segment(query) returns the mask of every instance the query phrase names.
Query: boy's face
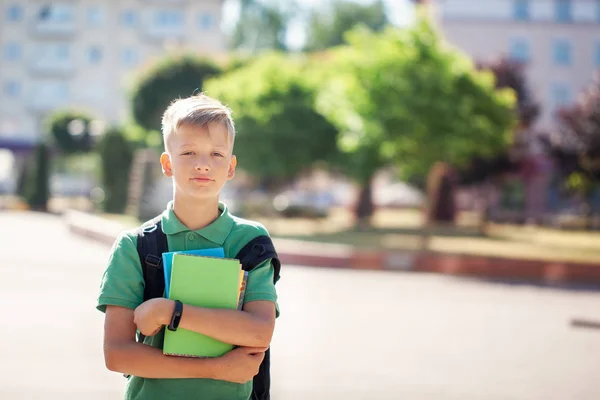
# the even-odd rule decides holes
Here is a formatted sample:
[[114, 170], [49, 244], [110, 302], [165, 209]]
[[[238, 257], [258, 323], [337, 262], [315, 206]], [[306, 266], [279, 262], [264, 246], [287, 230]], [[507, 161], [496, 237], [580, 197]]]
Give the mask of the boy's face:
[[228, 136], [227, 128], [222, 123], [212, 123], [205, 127], [200, 127], [188, 124], [183, 124], [167, 138], [167, 151], [161, 155], [161, 163], [164, 176], [173, 177], [175, 189], [178, 194], [197, 199], [219, 198], [219, 194], [226, 182], [234, 177], [236, 164], [236, 157], [232, 155], [231, 141]]

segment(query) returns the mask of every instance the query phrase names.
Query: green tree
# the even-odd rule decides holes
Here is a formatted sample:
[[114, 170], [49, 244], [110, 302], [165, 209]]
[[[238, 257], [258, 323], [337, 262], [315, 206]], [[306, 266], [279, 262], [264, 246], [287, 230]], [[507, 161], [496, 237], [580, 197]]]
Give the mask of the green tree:
[[344, 35], [354, 27], [361, 24], [373, 31], [380, 31], [388, 24], [388, 20], [383, 0], [378, 0], [370, 4], [361, 4], [356, 2], [343, 0], [336, 0], [327, 8], [322, 8], [311, 13], [309, 20], [307, 36], [308, 36], [305, 50], [310, 51], [316, 51], [340, 45], [344, 43]]
[[47, 206], [50, 195], [50, 155], [49, 147], [44, 143], [39, 143], [35, 148], [34, 157], [30, 159], [30, 164], [28, 168], [28, 174], [25, 189], [25, 202], [29, 205], [30, 209], [38, 211], [47, 211]]
[[46, 130], [51, 136], [62, 153], [69, 155], [80, 152], [86, 152], [91, 150], [93, 146], [93, 142], [90, 127], [93, 117], [87, 113], [74, 110], [60, 110], [50, 115], [45, 122]]
[[234, 49], [245, 50], [251, 53], [261, 50], [274, 50], [283, 51], [287, 50], [285, 39], [289, 22], [296, 8], [294, 2], [287, 1], [283, 2], [248, 0], [240, 0], [240, 14], [231, 39], [231, 47]]
[[133, 159], [133, 147], [121, 130], [113, 127], [106, 131], [98, 145], [97, 151], [101, 159], [101, 167], [102, 185], [105, 193], [105, 197], [103, 203], [103, 208], [105, 212], [114, 213], [123, 213], [127, 205], [130, 170]]
[[317, 83], [311, 79], [305, 62], [291, 59], [279, 54], [269, 54], [231, 73], [210, 81], [206, 85], [207, 94], [221, 100], [232, 109], [236, 127], [235, 151], [241, 168], [266, 182], [270, 182], [271, 189], [296, 177], [301, 171], [309, 169], [316, 161], [330, 159], [336, 151], [336, 129], [320, 114], [313, 109]]
[[444, 47], [436, 32], [425, 19], [421, 19], [411, 29], [399, 30], [389, 28], [384, 33], [378, 34], [362, 29], [353, 30], [348, 36], [349, 45], [335, 49], [327, 66], [317, 103], [319, 108], [340, 130], [340, 148], [346, 155], [345, 169], [363, 188], [357, 214], [361, 222], [367, 223], [372, 209], [369, 196], [372, 177], [381, 166], [391, 164], [397, 166], [405, 179], [424, 176], [435, 162], [440, 161], [457, 166], [465, 165], [475, 153], [490, 156], [506, 147], [515, 120], [514, 109], [515, 96], [513, 90], [495, 90], [493, 74], [486, 72], [478, 72], [466, 56]]
[[190, 96], [203, 90], [205, 79], [217, 75], [221, 72], [220, 67], [212, 61], [190, 55], [168, 57], [161, 60], [150, 69], [141, 75], [133, 90], [132, 97], [132, 112], [135, 122], [146, 130], [160, 132], [162, 115], [170, 103], [177, 98]]

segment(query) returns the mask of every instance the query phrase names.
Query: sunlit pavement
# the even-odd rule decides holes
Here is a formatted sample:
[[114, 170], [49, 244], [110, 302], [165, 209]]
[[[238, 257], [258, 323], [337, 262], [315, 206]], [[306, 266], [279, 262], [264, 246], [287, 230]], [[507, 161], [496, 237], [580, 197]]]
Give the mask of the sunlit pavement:
[[[334, 399], [408, 399], [459, 400], [559, 399], [594, 400], [600, 398], [600, 385], [596, 384], [600, 366], [600, 330], [589, 327], [572, 327], [571, 320], [575, 318], [600, 321], [600, 291], [547, 288], [525, 285], [513, 285], [422, 274], [306, 268], [285, 265], [278, 287], [281, 311], [272, 345], [272, 399], [277, 400]], [[59, 217], [29, 213], [0, 213], [0, 314], [3, 318], [0, 333], [0, 399], [118, 399], [122, 397], [125, 378], [105, 370], [101, 348], [103, 316], [94, 307], [100, 279], [110, 248], [70, 234]]]

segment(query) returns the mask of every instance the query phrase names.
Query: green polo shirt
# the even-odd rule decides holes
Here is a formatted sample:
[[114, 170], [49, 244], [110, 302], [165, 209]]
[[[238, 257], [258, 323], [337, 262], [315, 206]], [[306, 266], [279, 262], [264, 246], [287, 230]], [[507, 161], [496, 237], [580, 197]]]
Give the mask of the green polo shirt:
[[[191, 231], [179, 221], [173, 210], [173, 204], [171, 201], [162, 215], [162, 228], [167, 236], [169, 251], [179, 251], [223, 247], [226, 258], [233, 258], [252, 238], [269, 233], [261, 224], [236, 217], [229, 213], [224, 203], [218, 203], [221, 214], [213, 223], [199, 230]], [[107, 305], [113, 305], [134, 309], [143, 302], [144, 283], [141, 265], [137, 251], [137, 232], [133, 230], [124, 233], [117, 239], [112, 249], [107, 267], [102, 278], [97, 308], [104, 313]], [[240, 384], [209, 379], [148, 379], [133, 376], [129, 378], [126, 388], [125, 399], [132, 400], [186, 400], [190, 399], [207, 400], [249, 400], [253, 383]], [[244, 303], [260, 300], [275, 302], [278, 317], [277, 295], [273, 281], [274, 270], [270, 261], [266, 261], [249, 273]], [[146, 338], [145, 343], [158, 348], [163, 348], [164, 328], [157, 336]]]

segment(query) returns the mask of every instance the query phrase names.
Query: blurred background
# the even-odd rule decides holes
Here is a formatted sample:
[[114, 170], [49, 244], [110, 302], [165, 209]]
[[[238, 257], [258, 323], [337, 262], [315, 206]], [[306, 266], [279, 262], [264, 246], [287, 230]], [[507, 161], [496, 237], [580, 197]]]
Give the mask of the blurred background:
[[[67, 208], [124, 213], [144, 219], [160, 212], [172, 189], [152, 171], [142, 185], [146, 150], [161, 152], [160, 114], [172, 99], [204, 91], [232, 107], [238, 130], [237, 150], [242, 175], [227, 187], [232, 208], [243, 214], [325, 217], [333, 207], [347, 210], [366, 225], [378, 208], [419, 209], [429, 204], [428, 219], [442, 221], [459, 219], [463, 212], [474, 212], [477, 218], [491, 221], [598, 230], [600, 147], [595, 109], [598, 100], [596, 74], [600, 61], [598, 5], [593, 1], [504, 1], [474, 2], [449, 0], [437, 2], [379, 1], [347, 2], [221, 1], [153, 1], [112, 4], [97, 2], [3, 2], [1, 75], [3, 100], [0, 107], [0, 187], [5, 207], [31, 207], [60, 212]], [[38, 177], [39, 199], [26, 191], [36, 168], [47, 163], [44, 177]], [[41, 152], [47, 153], [48, 161], [40, 162]]]
[[[159, 118], [171, 100], [203, 91], [230, 106], [235, 121], [238, 174], [225, 188], [222, 199], [236, 215], [261, 221], [275, 238], [290, 277], [281, 282], [282, 317], [274, 341], [280, 349], [274, 376], [276, 398], [489, 399], [600, 399], [600, 389], [590, 383], [600, 366], [600, 175], [600, 4], [595, 0], [318, 0], [126, 0], [0, 1], [0, 221], [7, 278], [0, 296], [0, 309], [10, 313], [11, 296], [26, 292], [38, 300], [43, 292], [78, 318], [92, 318], [92, 329], [70, 331], [83, 345], [72, 357], [87, 366], [79, 386], [69, 388], [61, 374], [26, 389], [15, 374], [50, 361], [47, 353], [15, 362], [26, 346], [23, 336], [1, 336], [5, 353], [0, 370], [15, 375], [0, 386], [2, 398], [42, 398], [44, 392], [67, 398], [119, 398], [123, 382], [104, 370], [97, 343], [101, 343], [101, 316], [88, 316], [114, 233], [158, 215], [172, 196], [172, 182], [161, 174], [158, 157], [163, 150]], [[54, 241], [41, 245], [71, 279], [59, 282], [61, 296], [46, 286], [48, 271], [21, 267], [43, 262], [25, 246], [32, 232], [55, 232]], [[85, 238], [65, 229], [77, 217], [88, 232]], [[84, 297], [86, 308], [70, 308], [66, 293]], [[91, 264], [84, 276], [70, 268], [81, 263]]]

